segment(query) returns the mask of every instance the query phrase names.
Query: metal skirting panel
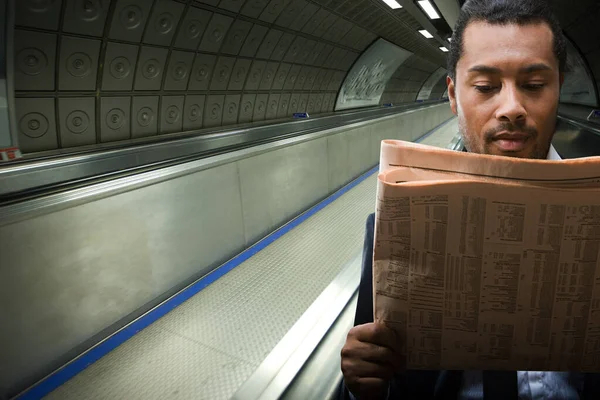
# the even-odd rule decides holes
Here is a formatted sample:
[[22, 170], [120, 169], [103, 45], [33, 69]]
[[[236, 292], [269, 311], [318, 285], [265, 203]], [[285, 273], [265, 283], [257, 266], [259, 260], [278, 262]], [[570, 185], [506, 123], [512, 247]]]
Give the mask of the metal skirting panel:
[[377, 150], [381, 139], [394, 138], [413, 140], [451, 117], [447, 105], [443, 104], [293, 138], [106, 182], [0, 208], [0, 252], [4, 261], [0, 270], [0, 303], [7, 304], [0, 312], [0, 342], [12, 344], [0, 356], [0, 397], [14, 395], [45, 376], [190, 282], [209, 272], [269, 232], [274, 230], [377, 163]]
[[458, 136], [458, 118], [454, 117], [456, 118], [452, 118], [440, 126], [433, 132], [429, 135], [421, 140], [420, 143], [423, 144], [438, 147], [448, 147], [451, 142]]
[[[366, 217], [373, 211], [376, 176], [372, 175], [323, 209], [186, 302], [45, 397], [56, 400], [133, 398], [156, 399], [174, 398], [189, 399], [229, 399], [254, 372], [313, 302], [356, 254], [357, 249], [361, 248]], [[455, 134], [456, 120], [453, 119], [425, 138], [422, 143], [447, 147]]]
[[49, 395], [47, 399], [98, 399], [131, 398], [162, 399], [171, 397], [197, 399], [228, 399], [260, 364], [273, 348], [362, 245], [364, 220], [374, 207], [375, 176], [373, 175], [353, 189], [241, 265], [172, 312], [118, 348]]

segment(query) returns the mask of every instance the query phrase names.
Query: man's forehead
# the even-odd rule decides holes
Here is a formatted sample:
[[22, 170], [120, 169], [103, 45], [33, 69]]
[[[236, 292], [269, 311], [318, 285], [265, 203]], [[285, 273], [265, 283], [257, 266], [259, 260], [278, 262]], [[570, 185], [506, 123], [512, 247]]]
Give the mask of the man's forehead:
[[521, 25], [517, 24], [492, 24], [481, 21], [476, 21], [469, 24], [463, 35], [462, 52], [460, 64], [468, 69], [473, 64], [492, 64], [496, 66], [544, 62], [558, 69], [558, 62], [553, 50], [553, 34], [549, 26], [544, 23], [534, 23]]

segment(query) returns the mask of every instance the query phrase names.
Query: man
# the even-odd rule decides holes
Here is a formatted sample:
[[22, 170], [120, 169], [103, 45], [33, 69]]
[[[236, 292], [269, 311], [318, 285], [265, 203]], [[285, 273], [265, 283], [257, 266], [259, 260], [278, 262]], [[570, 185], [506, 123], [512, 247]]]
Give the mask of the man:
[[[566, 66], [566, 48], [560, 27], [545, 0], [470, 0], [463, 6], [455, 31], [449, 56], [447, 85], [452, 110], [458, 117], [460, 131], [467, 151], [502, 156], [545, 159], [561, 159], [550, 144], [555, 130], [560, 91]], [[354, 329], [349, 332], [342, 354], [341, 366], [344, 377], [343, 397], [347, 399], [494, 399], [600, 399], [600, 376], [565, 372], [508, 371], [404, 371], [398, 352], [403, 340], [384, 325], [373, 323], [372, 290], [373, 214], [367, 224], [362, 275]]]

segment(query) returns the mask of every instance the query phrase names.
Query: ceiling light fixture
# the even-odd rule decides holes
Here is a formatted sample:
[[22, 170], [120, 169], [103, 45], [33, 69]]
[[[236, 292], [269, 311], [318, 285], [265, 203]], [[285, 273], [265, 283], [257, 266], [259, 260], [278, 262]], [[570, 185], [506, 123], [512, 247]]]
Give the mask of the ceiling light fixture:
[[433, 36], [433, 35], [426, 30], [419, 30], [419, 34], [420, 33], [425, 37], [429, 39], [434, 37]]
[[447, 38], [448, 42], [452, 42], [452, 38], [448, 38], [448, 40]]
[[441, 46], [443, 47], [439, 47], [441, 51], [442, 50], [444, 52], [448, 52], [449, 50], [445, 47]]
[[399, 9], [403, 7], [395, 0], [384, 0], [382, 1], [390, 7], [390, 8], [395, 9]]
[[429, 0], [419, 0], [418, 3], [421, 8], [428, 16], [428, 17], [433, 20], [442, 18], [440, 16], [434, 7], [430, 2]]

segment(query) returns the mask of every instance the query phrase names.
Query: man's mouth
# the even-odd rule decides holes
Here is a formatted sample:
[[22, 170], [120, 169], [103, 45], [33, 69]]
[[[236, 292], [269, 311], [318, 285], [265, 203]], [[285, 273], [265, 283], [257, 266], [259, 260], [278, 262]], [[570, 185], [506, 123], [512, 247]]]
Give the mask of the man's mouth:
[[501, 151], [508, 152], [518, 152], [524, 150], [531, 136], [523, 133], [517, 132], [501, 132], [493, 136], [493, 142]]

